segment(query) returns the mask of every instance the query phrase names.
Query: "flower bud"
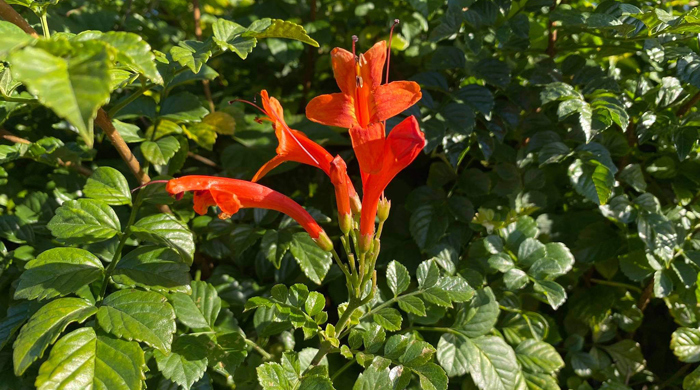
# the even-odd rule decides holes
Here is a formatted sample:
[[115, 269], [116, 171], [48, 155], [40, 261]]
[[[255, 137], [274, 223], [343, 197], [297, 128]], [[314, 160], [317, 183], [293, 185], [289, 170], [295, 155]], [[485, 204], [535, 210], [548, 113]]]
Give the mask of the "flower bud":
[[353, 226], [353, 221], [352, 214], [340, 214], [339, 212], [338, 216], [339, 226], [343, 234], [347, 234], [352, 230]]
[[372, 243], [372, 236], [370, 235], [365, 235], [361, 234], [359, 240], [359, 248], [360, 252], [364, 253], [369, 251], [371, 249]]
[[318, 237], [314, 239], [314, 240], [319, 247], [325, 251], [329, 252], [333, 250], [334, 248], [333, 242], [325, 232], [326, 231], [321, 231]]
[[361, 201], [357, 193], [355, 193], [354, 196], [350, 196], [350, 206], [353, 213], [358, 214], [360, 213], [362, 208], [361, 203]]
[[382, 222], [386, 221], [389, 215], [390, 210], [391, 206], [391, 201], [383, 197], [382, 197], [379, 202], [377, 212], [377, 216], [380, 222]]

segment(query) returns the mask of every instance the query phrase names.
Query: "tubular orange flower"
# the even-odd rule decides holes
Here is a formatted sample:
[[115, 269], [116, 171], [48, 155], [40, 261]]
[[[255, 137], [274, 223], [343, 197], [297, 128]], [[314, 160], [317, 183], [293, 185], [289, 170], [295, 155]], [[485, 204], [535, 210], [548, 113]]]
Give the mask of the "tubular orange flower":
[[360, 242], [361, 250], [367, 251], [371, 243], [375, 227], [375, 219], [380, 198], [387, 185], [398, 173], [413, 162], [425, 145], [425, 138], [419, 127], [416, 117], [410, 116], [394, 127], [384, 142], [382, 170], [375, 174], [368, 174], [364, 182], [364, 189], [360, 227]]
[[[284, 121], [283, 108], [277, 99], [269, 96], [266, 90], [262, 90], [261, 94], [264, 113], [273, 124], [279, 144], [276, 150], [277, 155], [261, 167], [252, 179], [253, 182], [257, 182], [275, 167], [286, 161], [292, 161], [313, 166], [323, 170], [327, 175], [331, 176], [331, 167], [332, 155], [321, 146], [307, 137], [304, 133], [290, 128]], [[359, 212], [360, 204], [359, 198], [350, 179], [342, 181], [348, 186], [348, 192], [355, 210]]]
[[169, 180], [166, 186], [167, 192], [173, 196], [180, 196], [185, 192], [194, 191], [194, 210], [200, 215], [205, 214], [210, 206], [218, 206], [222, 212], [218, 216], [223, 219], [229, 218], [243, 208], [259, 208], [275, 210], [283, 213], [289, 216], [299, 223], [322, 249], [329, 251], [333, 248], [332, 242], [325, 232], [305, 209], [288, 197], [267, 187], [251, 182], [234, 179], [210, 176], [191, 175]]
[[410, 81], [396, 81], [382, 85], [382, 76], [387, 54], [386, 41], [380, 41], [367, 51], [357, 57], [354, 52], [354, 44], [352, 53], [340, 48], [334, 48], [331, 53], [332, 65], [336, 81], [342, 93], [322, 95], [311, 100], [306, 108], [307, 117], [311, 120], [322, 124], [347, 128], [357, 127], [366, 128], [369, 124], [384, 121], [402, 112], [417, 102], [421, 97], [420, 88], [417, 83]]
[[330, 173], [330, 177], [335, 189], [336, 200], [338, 211], [338, 219], [341, 230], [346, 235], [352, 228], [352, 215], [349, 195], [348, 190], [349, 186], [347, 182], [349, 178], [347, 174], [347, 166], [343, 159], [338, 155], [331, 163]]

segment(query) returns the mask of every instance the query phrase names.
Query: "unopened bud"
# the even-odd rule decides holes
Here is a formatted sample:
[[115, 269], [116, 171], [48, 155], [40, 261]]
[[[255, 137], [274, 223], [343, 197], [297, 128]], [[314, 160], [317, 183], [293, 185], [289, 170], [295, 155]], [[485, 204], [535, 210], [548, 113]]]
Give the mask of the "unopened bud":
[[381, 198], [379, 202], [377, 212], [377, 216], [380, 222], [383, 222], [387, 220], [390, 212], [391, 205], [391, 201], [385, 198]]
[[329, 252], [333, 250], [334, 248], [332, 240], [329, 237], [325, 232], [326, 231], [321, 231], [318, 237], [314, 240], [319, 247], [325, 251]]
[[369, 251], [371, 249], [372, 243], [373, 240], [371, 235], [367, 235], [361, 234], [359, 240], [359, 248], [360, 252], [364, 253]]
[[350, 203], [351, 209], [353, 213], [358, 214], [360, 213], [362, 208], [361, 201], [358, 195], [355, 192], [354, 196], [350, 196]]
[[353, 219], [351, 214], [340, 214], [339, 212], [338, 216], [339, 222], [339, 226], [343, 234], [347, 234], [352, 230], [353, 226]]

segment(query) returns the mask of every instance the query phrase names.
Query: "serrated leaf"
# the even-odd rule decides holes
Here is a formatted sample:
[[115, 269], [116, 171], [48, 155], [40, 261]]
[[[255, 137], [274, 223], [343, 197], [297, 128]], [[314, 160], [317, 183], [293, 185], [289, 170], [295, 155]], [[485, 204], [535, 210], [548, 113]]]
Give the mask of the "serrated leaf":
[[397, 296], [403, 292], [409, 287], [411, 279], [408, 271], [405, 266], [395, 260], [393, 260], [387, 267], [386, 275], [387, 283], [394, 294], [394, 296]]
[[700, 330], [692, 328], [682, 327], [673, 332], [670, 346], [676, 356], [682, 361], [688, 363], [694, 363], [700, 361]]
[[567, 296], [566, 292], [562, 286], [557, 283], [553, 281], [535, 281], [534, 286], [534, 290], [543, 294], [550, 305], [555, 310], [559, 308], [565, 301]]
[[82, 322], [97, 312], [97, 308], [84, 299], [76, 298], [60, 298], [46, 304], [37, 311], [22, 328], [13, 346], [13, 353], [14, 371], [17, 376], [21, 376], [33, 362], [41, 357], [48, 346], [54, 342], [68, 325], [74, 322]]
[[520, 388], [523, 378], [513, 349], [500, 338], [493, 336], [484, 336], [473, 339], [468, 338], [462, 335], [448, 333], [442, 335], [437, 347], [437, 359], [450, 377], [458, 376], [469, 373], [477, 387], [483, 390], [509, 390]]
[[397, 331], [401, 329], [402, 317], [400, 313], [396, 309], [390, 308], [383, 308], [373, 314], [373, 318], [376, 323], [388, 331]]
[[18, 26], [8, 21], [0, 21], [0, 55], [4, 56], [15, 49], [23, 47], [33, 41], [34, 39]]
[[414, 210], [411, 215], [409, 223], [409, 228], [412, 236], [421, 249], [426, 250], [438, 243], [439, 239], [446, 233], [449, 223], [449, 221], [445, 212], [444, 208], [439, 207], [437, 208], [432, 205], [423, 205]]
[[204, 64], [208, 61], [212, 54], [213, 43], [211, 39], [208, 39], [202, 42], [190, 40], [178, 42], [178, 46], [171, 47], [170, 53], [174, 61], [176, 61], [181, 65], [188, 68], [195, 74], [199, 72]]
[[419, 266], [416, 272], [416, 276], [418, 281], [419, 287], [423, 290], [430, 288], [436, 285], [439, 279], [440, 272], [437, 265], [435, 261], [430, 260], [426, 261], [423, 261]]
[[242, 59], [246, 59], [248, 55], [255, 47], [257, 43], [257, 38], [250, 36], [242, 36], [248, 30], [239, 24], [220, 18], [212, 25], [214, 35], [213, 38], [214, 42], [224, 50], [230, 50], [237, 54]]
[[[110, 93], [110, 81], [111, 55], [103, 44], [85, 42], [72, 44], [72, 49], [79, 54], [66, 58], [36, 47], [28, 47], [10, 54], [9, 61], [12, 65], [13, 77], [24, 84], [32, 94], [36, 95], [41, 103], [50, 108], [60, 117], [65, 119], [75, 127], [88, 147], [92, 147], [94, 140], [94, 120], [97, 114], [98, 109], [109, 101]], [[45, 49], [64, 50], [58, 47], [59, 41], [44, 44]]]
[[258, 39], [267, 38], [284, 38], [296, 40], [303, 42], [315, 47], [319, 47], [319, 44], [307, 34], [305, 29], [301, 26], [294, 23], [278, 19], [271, 19], [266, 18], [255, 21], [244, 35], [254, 37]]
[[282, 230], [278, 231], [274, 230], [267, 230], [261, 241], [261, 250], [266, 253], [266, 258], [278, 269], [280, 268], [282, 260], [284, 256], [290, 248], [292, 239], [292, 234], [287, 230]]
[[75, 292], [82, 287], [102, 278], [104, 271], [103, 266], [99, 259], [86, 250], [75, 248], [53, 248], [43, 252], [35, 259], [28, 262], [25, 266], [25, 271], [21, 274], [18, 286], [15, 292], [14, 299], [44, 299], [67, 295]]
[[607, 166], [595, 160], [590, 160], [586, 162], [577, 158], [569, 167], [569, 177], [574, 188], [577, 192], [598, 205], [604, 205], [612, 194], [612, 190], [614, 183], [614, 172], [610, 170]]
[[142, 246], [128, 253], [119, 261], [112, 275], [112, 280], [116, 283], [128, 286], [136, 286], [151, 290], [166, 292], [177, 292], [190, 293], [190, 281], [189, 267], [178, 253], [169, 248], [153, 246]]
[[176, 338], [172, 346], [170, 353], [166, 354], [158, 350], [153, 353], [159, 370], [164, 377], [181, 386], [188, 389], [205, 374], [208, 362], [207, 353], [209, 338], [203, 335], [183, 335]]
[[[200, 281], [193, 281], [191, 286], [192, 290], [192, 294], [176, 293], [171, 294], [170, 299], [175, 311], [178, 320], [185, 325], [196, 330], [212, 330], [221, 309], [221, 300], [213, 285]], [[245, 307], [248, 308], [248, 303]]]
[[426, 309], [425, 304], [422, 299], [416, 296], [412, 296], [403, 296], [399, 298], [398, 303], [399, 307], [404, 311], [408, 313], [423, 317], [426, 316]]
[[320, 285], [325, 277], [332, 263], [331, 254], [321, 249], [306, 232], [303, 232], [293, 234], [290, 249], [290, 250], [305, 275], [313, 282]]
[[20, 328], [39, 307], [38, 303], [25, 300], [11, 306], [7, 310], [7, 314], [0, 322], [0, 350], [2, 350]]
[[441, 367], [434, 363], [426, 363], [425, 364], [411, 369], [418, 375], [420, 383], [421, 389], [426, 390], [447, 390], [448, 386], [448, 378], [445, 372]]
[[176, 138], [172, 136], [167, 136], [155, 141], [149, 141], [143, 142], [140, 146], [141, 151], [146, 159], [153, 164], [158, 165], [165, 165], [176, 153], [180, 149], [180, 144]]
[[130, 341], [134, 340], [142, 342], [164, 352], [169, 351], [176, 328], [175, 321], [175, 312], [163, 295], [153, 292], [134, 290], [119, 290], [107, 296], [103, 302], [97, 313], [98, 323], [102, 329], [119, 337]]
[[469, 306], [462, 307], [459, 311], [453, 327], [459, 330], [463, 334], [469, 337], [477, 337], [486, 334], [491, 331], [496, 323], [500, 312], [499, 304], [489, 286], [477, 291], [474, 299], [470, 302]]
[[603, 346], [602, 348], [612, 357], [615, 362], [615, 364], [624, 377], [629, 377], [644, 370], [646, 363], [639, 344], [630, 339], [626, 339], [609, 346]]
[[176, 219], [173, 215], [167, 214], [157, 214], [143, 218], [135, 223], [130, 229], [133, 235], [139, 239], [154, 243], [168, 246], [178, 251], [187, 262], [188, 266], [192, 264], [195, 247], [193, 234], [189, 230], [186, 225]]
[[564, 367], [564, 361], [554, 347], [546, 342], [533, 339], [527, 339], [518, 345], [515, 351], [518, 360], [525, 370], [535, 373], [546, 373], [551, 374], [555, 373]]
[[146, 365], [143, 351], [137, 343], [120, 340], [104, 334], [97, 334], [92, 327], [84, 327], [71, 332], [59, 340], [52, 349], [49, 358], [41, 365], [36, 381], [37, 390], [61, 390], [75, 388], [85, 389], [92, 388], [101, 388], [119, 390], [137, 390], [145, 388], [145, 375]]
[[131, 205], [131, 192], [127, 180], [120, 172], [113, 168], [109, 167], [98, 167], [88, 179], [82, 191], [87, 197], [99, 200], [109, 205]]
[[90, 243], [104, 241], [118, 234], [121, 230], [120, 222], [115, 212], [107, 205], [101, 201], [89, 199], [79, 199], [64, 203], [61, 207], [57, 209], [55, 215], [49, 222], [47, 226], [53, 236], [65, 242], [80, 244]]

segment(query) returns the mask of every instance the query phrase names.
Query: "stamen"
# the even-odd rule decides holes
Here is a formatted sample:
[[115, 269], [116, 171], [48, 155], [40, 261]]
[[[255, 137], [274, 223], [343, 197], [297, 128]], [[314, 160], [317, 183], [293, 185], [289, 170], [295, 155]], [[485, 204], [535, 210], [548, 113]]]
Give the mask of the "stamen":
[[399, 24], [399, 19], [394, 19], [394, 21], [391, 27], [388, 45], [387, 51], [388, 49], [387, 57], [386, 76], [385, 83], [389, 83], [389, 71], [390, 63], [391, 47], [393, 39], [393, 33], [395, 26]]
[[137, 187], [131, 190], [132, 194], [133, 193], [140, 189], [144, 187], [153, 184], [166, 183], [170, 180], [152, 180]]
[[254, 96], [253, 102], [241, 99], [234, 99], [229, 101], [228, 104], [232, 104], [235, 102], [239, 102], [244, 103], [250, 105], [254, 107], [263, 113], [264, 115], [269, 116], [267, 112], [256, 104], [255, 103], [256, 100]]
[[353, 35], [352, 38], [352, 52], [353, 56], [357, 59], [356, 50], [356, 44], [359, 40], [359, 38], [355, 35]]

